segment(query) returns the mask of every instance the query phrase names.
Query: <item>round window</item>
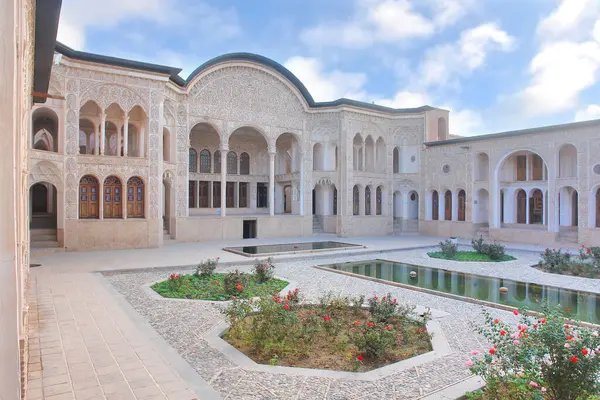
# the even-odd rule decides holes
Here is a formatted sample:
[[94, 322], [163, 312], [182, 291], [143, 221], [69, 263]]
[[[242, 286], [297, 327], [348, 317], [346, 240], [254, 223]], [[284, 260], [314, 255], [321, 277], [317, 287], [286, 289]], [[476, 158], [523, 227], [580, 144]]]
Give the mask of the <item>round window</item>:
[[442, 171], [445, 173], [449, 173], [450, 171], [450, 166], [447, 164], [442, 167]]
[[415, 193], [411, 193], [410, 198], [411, 201], [415, 201], [416, 199], [416, 195]]
[[597, 175], [600, 175], [600, 164], [596, 164], [593, 168], [593, 172]]

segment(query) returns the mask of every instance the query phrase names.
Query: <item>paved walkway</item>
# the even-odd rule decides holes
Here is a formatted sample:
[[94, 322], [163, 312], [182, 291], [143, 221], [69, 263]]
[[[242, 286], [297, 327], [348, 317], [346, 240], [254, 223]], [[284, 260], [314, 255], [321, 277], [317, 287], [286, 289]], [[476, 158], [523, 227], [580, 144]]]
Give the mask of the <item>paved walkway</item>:
[[[166, 266], [180, 266], [194, 264], [205, 258], [219, 256], [222, 262], [247, 262], [251, 259], [220, 250], [224, 246], [239, 245], [241, 241], [232, 242], [186, 243], [170, 243], [158, 249], [56, 253], [32, 256], [32, 262], [43, 266], [31, 269], [30, 296], [30, 350], [28, 386], [28, 399], [179, 399], [186, 400], [219, 398], [200, 375], [151, 327], [97, 271], [133, 269]], [[440, 238], [412, 237], [359, 238], [343, 239], [344, 242], [366, 245], [370, 250], [385, 251], [436, 244]], [[289, 239], [243, 241], [243, 245], [290, 242]], [[299, 238], [292, 241], [312, 241], [320, 238]], [[299, 255], [277, 257], [281, 260]], [[323, 239], [332, 240], [329, 236]]]

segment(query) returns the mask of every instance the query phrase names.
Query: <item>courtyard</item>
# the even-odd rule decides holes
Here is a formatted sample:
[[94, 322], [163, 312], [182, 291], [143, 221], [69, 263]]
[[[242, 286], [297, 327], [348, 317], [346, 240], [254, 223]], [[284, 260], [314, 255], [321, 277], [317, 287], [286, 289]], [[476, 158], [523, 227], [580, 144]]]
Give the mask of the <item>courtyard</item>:
[[[259, 244], [290, 243], [330, 240], [329, 236], [311, 238], [269, 239], [238, 241], [191, 243], [172, 242], [160, 248], [110, 251], [33, 253], [31, 261], [42, 265], [31, 270], [30, 293], [28, 399], [34, 399], [299, 399], [430, 399], [457, 398], [481, 386], [482, 382], [471, 374], [465, 364], [474, 349], [483, 353], [489, 345], [474, 329], [483, 322], [483, 305], [315, 268], [319, 265], [380, 259], [595, 293], [600, 293], [597, 280], [549, 274], [530, 267], [538, 262], [542, 248], [507, 244], [507, 250], [516, 260], [499, 263], [458, 262], [429, 258], [427, 252], [436, 247], [440, 238], [422, 236], [345, 238], [343, 242], [362, 246], [355, 249], [274, 256], [276, 276], [289, 282], [291, 288], [299, 288], [306, 301], [312, 301], [329, 292], [350, 296], [391, 294], [401, 303], [432, 310], [432, 320], [440, 329], [434, 336], [440, 346], [410, 362], [370, 375], [259, 365], [237, 357], [215, 341], [215, 330], [224, 323], [223, 303], [162, 298], [150, 289], [150, 284], [167, 279], [171, 273], [190, 273], [201, 260], [220, 256], [217, 272], [250, 271], [255, 259], [224, 251], [222, 247]], [[511, 311], [485, 307], [494, 316], [509, 321], [517, 321]], [[467, 241], [458, 244], [469, 248]]]

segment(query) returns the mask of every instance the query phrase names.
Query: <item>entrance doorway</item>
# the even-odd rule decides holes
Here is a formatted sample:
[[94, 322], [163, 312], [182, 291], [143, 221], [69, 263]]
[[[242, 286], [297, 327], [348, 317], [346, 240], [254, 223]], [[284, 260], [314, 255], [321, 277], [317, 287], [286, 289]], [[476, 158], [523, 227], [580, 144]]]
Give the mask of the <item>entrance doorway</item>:
[[32, 247], [58, 247], [57, 230], [57, 192], [56, 188], [53, 184], [46, 182], [41, 182], [33, 185], [30, 189], [29, 208], [30, 206], [30, 238]]
[[243, 237], [244, 239], [255, 238], [257, 237], [257, 221], [255, 220], [244, 220], [243, 223]]

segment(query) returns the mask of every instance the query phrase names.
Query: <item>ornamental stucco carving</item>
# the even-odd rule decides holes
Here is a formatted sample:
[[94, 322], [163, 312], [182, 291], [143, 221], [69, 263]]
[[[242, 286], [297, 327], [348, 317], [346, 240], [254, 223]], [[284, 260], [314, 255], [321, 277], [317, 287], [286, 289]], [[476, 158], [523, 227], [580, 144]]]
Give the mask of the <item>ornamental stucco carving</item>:
[[102, 109], [106, 109], [112, 104], [117, 104], [121, 109], [127, 113], [135, 106], [139, 105], [147, 114], [149, 109], [148, 104], [148, 90], [144, 89], [139, 89], [135, 90], [129, 87], [121, 85], [82, 81], [82, 85], [80, 97], [80, 105], [84, 105], [88, 101], [93, 101], [99, 105]]

